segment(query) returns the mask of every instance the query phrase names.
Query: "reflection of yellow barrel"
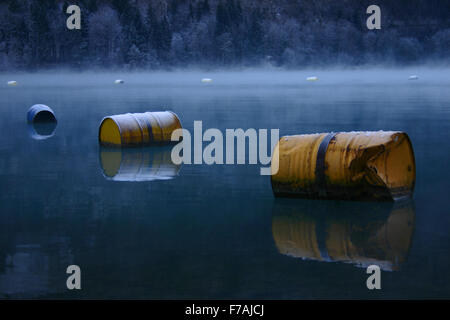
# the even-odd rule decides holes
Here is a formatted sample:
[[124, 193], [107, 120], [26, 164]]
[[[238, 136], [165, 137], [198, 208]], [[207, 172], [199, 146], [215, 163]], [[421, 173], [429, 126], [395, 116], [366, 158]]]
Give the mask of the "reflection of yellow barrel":
[[165, 147], [146, 147], [148, 148], [128, 149], [119, 149], [101, 148], [100, 153], [100, 160], [104, 175], [107, 178], [116, 181], [142, 181], [165, 180], [174, 178], [180, 170], [180, 166], [173, 163], [171, 159], [171, 148]]
[[[398, 270], [401, 264], [406, 261], [413, 235], [415, 216], [413, 205], [409, 203], [394, 207], [385, 205], [375, 208], [359, 203], [331, 204], [327, 206], [320, 206], [317, 202], [302, 205], [297, 202], [293, 204], [275, 204], [272, 225], [273, 238], [280, 253], [294, 257], [322, 261], [337, 261], [355, 264], [364, 267], [375, 264], [388, 271]], [[345, 215], [329, 214], [338, 210], [347, 212]], [[364, 211], [370, 211], [371, 215], [366, 215]]]
[[281, 138], [276, 146], [272, 160], [272, 167], [274, 174], [277, 168], [277, 173], [271, 176], [272, 188], [276, 196], [289, 196], [309, 198], [364, 200], [395, 200], [411, 197], [413, 192], [415, 180], [415, 163], [412, 145], [407, 134], [402, 132], [354, 132], [330, 133], [287, 136]]
[[174, 130], [181, 128], [181, 123], [176, 114], [170, 111], [156, 112], [134, 113], [116, 115], [105, 117], [100, 124], [99, 133], [99, 140], [102, 145], [118, 147], [131, 146], [142, 146], [169, 143], [171, 140], [171, 136]]

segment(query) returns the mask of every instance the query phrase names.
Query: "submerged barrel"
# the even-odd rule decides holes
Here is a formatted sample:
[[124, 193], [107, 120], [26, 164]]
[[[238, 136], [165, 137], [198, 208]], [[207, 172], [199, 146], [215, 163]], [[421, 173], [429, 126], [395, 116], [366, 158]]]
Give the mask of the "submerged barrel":
[[136, 182], [143, 181], [166, 180], [173, 179], [178, 175], [181, 165], [175, 165], [171, 159], [171, 147], [147, 147], [131, 149], [119, 149], [115, 148], [101, 147], [100, 152], [100, 161], [104, 177], [110, 180]]
[[30, 107], [30, 108], [27, 113], [27, 119], [28, 123], [56, 123], [57, 121], [53, 111], [51, 108], [45, 105], [41, 104], [37, 104]]
[[273, 207], [272, 228], [272, 233], [275, 244], [281, 254], [293, 257], [323, 262], [334, 262], [351, 263], [358, 267], [365, 267], [375, 264], [385, 271], [395, 271], [400, 269], [402, 264], [407, 260], [413, 237], [415, 221], [415, 214], [413, 204], [408, 201], [394, 204], [380, 203], [376, 207], [372, 204], [361, 202], [328, 202], [324, 203], [289, 199], [277, 199]]
[[171, 136], [174, 130], [182, 128], [181, 123], [177, 115], [170, 111], [164, 111], [162, 112], [131, 113], [108, 116], [103, 119], [100, 125], [99, 132], [99, 141], [101, 145], [113, 147], [146, 146], [158, 144], [165, 144], [171, 142]]
[[377, 132], [346, 132], [298, 135], [282, 137], [275, 148], [272, 159], [272, 171], [271, 182], [275, 197], [281, 196], [307, 198], [357, 200], [393, 201], [412, 197], [415, 181], [415, 161], [412, 145], [407, 134], [403, 132], [389, 131], [379, 131]]

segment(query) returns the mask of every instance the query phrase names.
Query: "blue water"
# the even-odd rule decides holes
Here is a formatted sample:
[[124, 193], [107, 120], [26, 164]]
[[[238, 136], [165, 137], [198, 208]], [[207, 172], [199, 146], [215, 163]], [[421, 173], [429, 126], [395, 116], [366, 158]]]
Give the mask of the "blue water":
[[[375, 298], [450, 298], [450, 228], [449, 205], [450, 78], [448, 70], [393, 70], [309, 72], [264, 72], [116, 74], [0, 74], [0, 298], [89, 298], [216, 299], [251, 298], [256, 299]], [[170, 110], [178, 113], [184, 127], [192, 131], [194, 120], [202, 120], [205, 128], [280, 128], [280, 135], [337, 131], [370, 130], [401, 130], [407, 132], [413, 144], [417, 169], [416, 187], [413, 202], [401, 205], [273, 198], [269, 177], [259, 175], [259, 165], [183, 165], [175, 168], [166, 162], [168, 150], [150, 149], [128, 154], [128, 170], [140, 166], [153, 172], [150, 179], [138, 182], [126, 175], [120, 179], [105, 174], [105, 163], [111, 155], [98, 146], [98, 126], [104, 116], [119, 113]], [[38, 138], [25, 121], [29, 106], [43, 102], [55, 111], [59, 123]], [[367, 264], [379, 264], [381, 269], [381, 290], [367, 290]], [[66, 268], [73, 263], [81, 267], [81, 290], [68, 290]], [[6, 87], [7, 80], [19, 81], [18, 87]], [[307, 76], [318, 76], [317, 82], [305, 82]], [[151, 161], [132, 160], [149, 154]], [[124, 85], [114, 85], [114, 79], [125, 79]], [[418, 74], [419, 80], [408, 81], [410, 74]], [[200, 78], [213, 78], [210, 84], [201, 83]], [[167, 175], [161, 179], [158, 173], [162, 167]]]

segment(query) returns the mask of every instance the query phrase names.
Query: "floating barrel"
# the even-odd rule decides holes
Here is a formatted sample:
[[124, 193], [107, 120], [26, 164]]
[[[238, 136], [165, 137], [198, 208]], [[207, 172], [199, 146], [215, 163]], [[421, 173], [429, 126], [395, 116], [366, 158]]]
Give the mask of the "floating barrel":
[[173, 163], [171, 159], [171, 147], [148, 147], [132, 149], [122, 149], [101, 147], [100, 154], [100, 161], [104, 176], [108, 179], [116, 181], [130, 181], [135, 182], [142, 181], [165, 180], [171, 179], [177, 176], [181, 166]]
[[27, 115], [27, 119], [28, 123], [53, 123], [57, 121], [53, 111], [51, 108], [45, 105], [41, 104], [36, 104], [29, 108]]
[[99, 133], [99, 140], [101, 145], [108, 146], [119, 147], [138, 146], [142, 146], [169, 143], [171, 142], [171, 136], [174, 130], [182, 128], [181, 123], [176, 114], [170, 111], [162, 112], [129, 113], [105, 117], [100, 124]]
[[286, 199], [276, 199], [273, 209], [272, 228], [273, 239], [280, 253], [292, 257], [325, 262], [337, 262], [352, 263], [359, 267], [365, 267], [374, 264], [387, 271], [399, 270], [401, 265], [406, 261], [412, 241], [415, 222], [415, 215], [414, 208], [411, 202], [397, 203], [395, 205], [387, 203], [378, 203], [376, 207], [372, 203], [314, 201]]
[[282, 196], [308, 198], [363, 200], [392, 201], [412, 197], [415, 180], [415, 163], [412, 145], [407, 133], [391, 131], [387, 132], [380, 131], [376, 132], [348, 132], [299, 135], [282, 137], [275, 148], [272, 160], [272, 172], [276, 173], [271, 176], [272, 188], [275, 196]]

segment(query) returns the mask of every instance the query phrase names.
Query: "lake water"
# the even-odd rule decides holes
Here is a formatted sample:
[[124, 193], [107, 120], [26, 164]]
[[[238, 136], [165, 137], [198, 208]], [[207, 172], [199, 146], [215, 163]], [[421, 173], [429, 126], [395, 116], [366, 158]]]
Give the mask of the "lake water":
[[[213, 72], [126, 74], [0, 74], [0, 298], [85, 298], [218, 299], [252, 298], [257, 299], [374, 298], [450, 298], [450, 221], [449, 208], [450, 70], [399, 70], [290, 72]], [[412, 202], [399, 205], [385, 203], [273, 199], [269, 177], [259, 175], [259, 165], [186, 165], [171, 167], [166, 165], [167, 149], [138, 150], [126, 156], [129, 170], [150, 169], [156, 180], [133, 182], [133, 174], [116, 179], [105, 167], [119, 154], [98, 147], [98, 129], [101, 119], [108, 114], [169, 110], [178, 114], [184, 127], [192, 131], [194, 120], [202, 120], [205, 128], [280, 128], [280, 135], [321, 132], [365, 130], [402, 130], [409, 134], [414, 148], [417, 170], [415, 194]], [[27, 109], [35, 103], [44, 103], [54, 109], [58, 122], [54, 135], [45, 139], [36, 139], [25, 122]], [[81, 267], [82, 290], [66, 289], [66, 267], [73, 263]], [[381, 266], [381, 290], [368, 290], [366, 268], [370, 263]], [[8, 80], [18, 80], [19, 86], [7, 87]], [[317, 82], [305, 82], [307, 76], [318, 76]], [[212, 84], [201, 83], [200, 78], [213, 78]], [[125, 79], [124, 85], [114, 85], [114, 79]], [[410, 74], [418, 74], [419, 80], [408, 81]]]

